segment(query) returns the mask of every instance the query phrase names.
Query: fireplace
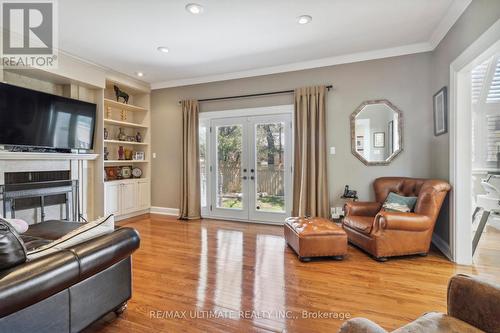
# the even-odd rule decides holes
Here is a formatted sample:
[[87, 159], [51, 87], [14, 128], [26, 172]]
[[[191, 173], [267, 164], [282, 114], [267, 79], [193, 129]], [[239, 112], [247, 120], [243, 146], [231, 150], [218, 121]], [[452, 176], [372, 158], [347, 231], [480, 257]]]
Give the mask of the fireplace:
[[79, 216], [78, 180], [71, 180], [71, 170], [53, 170], [51, 171], [6, 172], [4, 174], [4, 185], [0, 185], [0, 195], [3, 202], [3, 216], [16, 218], [16, 211], [31, 209], [40, 209], [40, 217], [42, 222], [46, 219], [46, 208], [53, 206], [61, 206], [64, 210], [64, 215], [62, 219], [70, 221], [77, 221]]

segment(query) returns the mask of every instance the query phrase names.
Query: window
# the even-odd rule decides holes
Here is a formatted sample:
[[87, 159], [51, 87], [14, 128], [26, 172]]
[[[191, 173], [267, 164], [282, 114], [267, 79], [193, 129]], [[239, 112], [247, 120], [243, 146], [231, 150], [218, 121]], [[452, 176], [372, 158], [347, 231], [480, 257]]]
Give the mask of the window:
[[474, 68], [471, 72], [472, 121], [472, 161], [474, 169], [497, 169], [497, 154], [500, 153], [500, 56], [495, 56]]

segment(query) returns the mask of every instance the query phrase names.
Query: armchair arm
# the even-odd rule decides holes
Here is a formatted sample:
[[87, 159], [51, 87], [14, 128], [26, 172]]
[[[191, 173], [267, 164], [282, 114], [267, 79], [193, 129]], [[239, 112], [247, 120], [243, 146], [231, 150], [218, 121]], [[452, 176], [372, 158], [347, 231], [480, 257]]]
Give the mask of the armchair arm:
[[500, 286], [492, 284], [474, 277], [470, 277], [466, 275], [459, 274], [451, 277], [448, 287], [448, 314], [452, 316], [468, 323], [486, 332], [500, 333]]
[[353, 318], [344, 323], [341, 327], [338, 333], [388, 333], [383, 328], [371, 321], [365, 318]]
[[376, 202], [347, 202], [344, 207], [345, 212], [345, 216], [351, 216], [349, 215], [358, 216], [375, 216], [380, 210], [383, 204]]
[[409, 231], [423, 231], [427, 230], [431, 227], [432, 221], [430, 217], [424, 215], [413, 213], [395, 212], [381, 211], [375, 218], [378, 229], [396, 230]]

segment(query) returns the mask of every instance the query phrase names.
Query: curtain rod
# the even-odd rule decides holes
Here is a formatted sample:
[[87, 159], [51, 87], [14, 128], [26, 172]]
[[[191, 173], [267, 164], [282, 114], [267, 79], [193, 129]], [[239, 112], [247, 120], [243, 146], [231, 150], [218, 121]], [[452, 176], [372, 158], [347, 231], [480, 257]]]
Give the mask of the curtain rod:
[[[226, 100], [244, 98], [254, 97], [265, 96], [283, 94], [287, 94], [294, 93], [294, 90], [282, 90], [284, 91], [280, 91], [261, 93], [252, 94], [233, 96], [219, 97], [215, 98], [199, 99], [198, 102], [208, 102], [213, 101]], [[329, 91], [333, 88], [331, 84], [325, 87]], [[177, 103], [181, 104], [181, 100]]]

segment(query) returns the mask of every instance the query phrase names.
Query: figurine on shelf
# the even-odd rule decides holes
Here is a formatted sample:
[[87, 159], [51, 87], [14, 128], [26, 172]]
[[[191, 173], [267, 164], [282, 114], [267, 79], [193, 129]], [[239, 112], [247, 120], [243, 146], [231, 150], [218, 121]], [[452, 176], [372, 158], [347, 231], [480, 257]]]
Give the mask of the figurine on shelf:
[[118, 159], [120, 160], [124, 160], [124, 150], [123, 146], [119, 146], [118, 153]]
[[137, 132], [136, 137], [136, 142], [140, 142], [138, 143], [142, 142], [142, 137], [140, 133], [141, 132]]
[[107, 147], [104, 147], [104, 160], [108, 160], [109, 156], [109, 152]]
[[107, 128], [104, 128], [104, 140], [107, 140], [108, 138], [109, 133]]
[[127, 93], [121, 90], [120, 89], [118, 86], [114, 85], [114, 89], [117, 102], [119, 102], [119, 99], [120, 97], [123, 98], [125, 104], [128, 104], [129, 96]]
[[132, 154], [134, 152], [130, 149], [125, 149], [124, 153], [125, 157], [125, 160], [132, 160]]
[[126, 141], [127, 137], [127, 136], [124, 131], [124, 129], [120, 127], [119, 129], [118, 140], [121, 141]]

